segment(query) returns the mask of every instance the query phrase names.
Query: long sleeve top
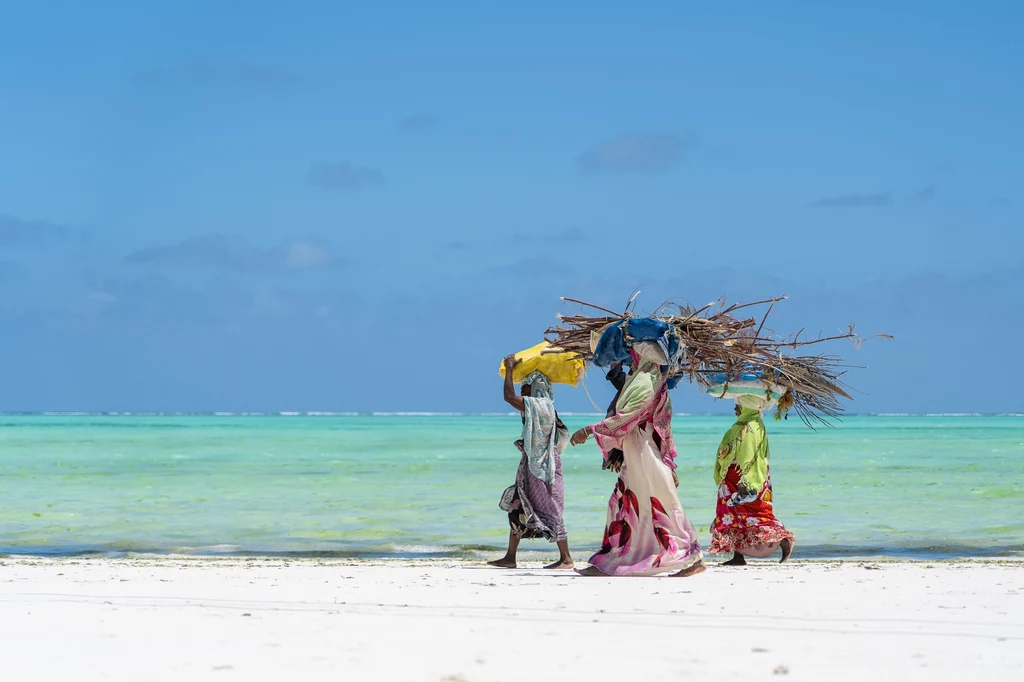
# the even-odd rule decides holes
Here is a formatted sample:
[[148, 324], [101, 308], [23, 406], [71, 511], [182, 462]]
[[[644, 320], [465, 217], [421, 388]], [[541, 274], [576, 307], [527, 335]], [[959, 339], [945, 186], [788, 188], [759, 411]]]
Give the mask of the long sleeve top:
[[671, 468], [675, 469], [676, 450], [671, 429], [671, 403], [664, 377], [656, 366], [649, 365], [635, 370], [629, 377], [616, 403], [616, 414], [587, 428], [593, 434], [606, 460], [612, 450], [622, 449], [623, 440], [631, 431], [644, 427], [652, 428], [663, 462]]
[[756, 492], [761, 490], [768, 476], [769, 450], [765, 429], [760, 411], [744, 408], [736, 421], [723, 438], [718, 450], [714, 470], [714, 478], [717, 485], [721, 484], [730, 467], [735, 464], [740, 471], [740, 486]]

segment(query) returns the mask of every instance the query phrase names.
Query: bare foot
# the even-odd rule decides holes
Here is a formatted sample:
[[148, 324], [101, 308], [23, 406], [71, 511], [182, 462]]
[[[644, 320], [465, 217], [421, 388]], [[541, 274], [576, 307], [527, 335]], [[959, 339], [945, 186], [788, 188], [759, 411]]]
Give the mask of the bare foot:
[[703, 572], [707, 570], [707, 568], [703, 561], [698, 561], [697, 563], [670, 576], [671, 577], [689, 577]]
[[575, 569], [576, 573], [582, 576], [591, 577], [611, 577], [601, 571], [594, 566], [590, 566], [585, 569]]
[[487, 562], [487, 564], [494, 567], [503, 568], [515, 569], [517, 566], [516, 561], [507, 557], [502, 558], [494, 561]]
[[546, 569], [569, 569], [571, 570], [575, 568], [574, 561], [570, 558], [561, 558], [555, 562], [544, 567]]
[[724, 562], [719, 565], [726, 566], [745, 566], [746, 562], [744, 556], [736, 551], [733, 558], [728, 561]]
[[780, 545], [782, 549], [782, 556], [780, 560], [780, 563], [787, 561], [791, 555], [796, 542], [790, 538], [781, 540]]

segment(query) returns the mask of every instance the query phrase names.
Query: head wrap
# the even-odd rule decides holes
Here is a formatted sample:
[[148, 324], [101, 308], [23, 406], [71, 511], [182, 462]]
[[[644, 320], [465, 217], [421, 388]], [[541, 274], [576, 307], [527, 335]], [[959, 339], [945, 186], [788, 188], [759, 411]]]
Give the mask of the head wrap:
[[769, 401], [766, 397], [752, 394], [738, 396], [735, 400], [736, 404], [743, 408], [757, 410], [762, 412], [770, 407], [775, 401]]
[[535, 371], [524, 378], [522, 384], [531, 386], [531, 397], [553, 400], [553, 391], [551, 382], [547, 376], [539, 371]]
[[742, 408], [762, 412], [777, 404], [787, 392], [786, 388], [765, 377], [763, 371], [755, 368], [747, 368], [736, 376], [723, 373], [707, 375], [708, 387], [706, 392], [716, 398], [726, 398], [733, 399]]
[[668, 365], [668, 361], [662, 348], [657, 342], [649, 341], [641, 341], [633, 344], [630, 350], [631, 355], [634, 362], [634, 366], [638, 369], [642, 368], [646, 365], [655, 365], [659, 367]]

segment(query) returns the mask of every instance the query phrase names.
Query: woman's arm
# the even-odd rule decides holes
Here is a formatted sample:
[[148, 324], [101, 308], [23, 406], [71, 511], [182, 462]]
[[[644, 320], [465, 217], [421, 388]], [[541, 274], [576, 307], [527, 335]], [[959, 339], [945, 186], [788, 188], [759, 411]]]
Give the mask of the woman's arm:
[[587, 439], [590, 432], [590, 426], [584, 427], [576, 431], [571, 437], [570, 442], [573, 446], [583, 444]]
[[516, 409], [521, 412], [525, 412], [525, 403], [522, 397], [516, 394], [513, 379], [513, 370], [521, 361], [513, 355], [509, 355], [504, 358], [505, 373], [503, 391], [503, 397], [506, 402]]
[[635, 427], [643, 411], [656, 396], [655, 387], [655, 379], [649, 372], [639, 372], [630, 376], [629, 384], [624, 388], [623, 395], [620, 399], [621, 411], [611, 417], [579, 430], [574, 434], [571, 441], [574, 446], [584, 443], [589, 435], [602, 436], [617, 440], [622, 438], [630, 429]]
[[649, 372], [639, 372], [630, 377], [630, 382], [623, 390], [620, 400], [619, 410], [614, 416], [593, 424], [588, 429], [589, 433], [597, 435], [612, 437], [620, 437], [627, 431], [635, 426], [634, 422], [656, 397], [656, 377]]

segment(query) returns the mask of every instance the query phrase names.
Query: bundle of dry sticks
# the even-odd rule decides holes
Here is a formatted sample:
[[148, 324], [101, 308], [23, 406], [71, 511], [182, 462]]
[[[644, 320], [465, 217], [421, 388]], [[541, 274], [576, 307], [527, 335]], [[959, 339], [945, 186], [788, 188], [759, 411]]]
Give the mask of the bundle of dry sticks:
[[[837, 418], [844, 410], [839, 398], [852, 399], [840, 378], [849, 367], [839, 357], [828, 355], [793, 355], [806, 347], [830, 341], [849, 340], [857, 344], [865, 340], [856, 334], [852, 325], [845, 331], [833, 336], [801, 340], [802, 330], [788, 339], [780, 338], [764, 326], [774, 305], [786, 298], [782, 297], [749, 303], [726, 305], [720, 300], [698, 308], [666, 302], [652, 316], [668, 324], [686, 348], [678, 373], [705, 387], [724, 376], [731, 380], [753, 373], [787, 389], [779, 405], [794, 410], [806, 424], [819, 423], [828, 425], [828, 418]], [[593, 360], [591, 337], [613, 323], [639, 316], [631, 309], [636, 299], [635, 294], [622, 313], [575, 299], [563, 298], [564, 302], [580, 305], [581, 313], [573, 315], [559, 314], [561, 324], [548, 329], [545, 335], [548, 341], [562, 349], [578, 354], [588, 362]], [[762, 306], [768, 306], [762, 317], [743, 317], [743, 312]], [[597, 314], [584, 314], [587, 308]], [[875, 336], [891, 338], [883, 333]]]

